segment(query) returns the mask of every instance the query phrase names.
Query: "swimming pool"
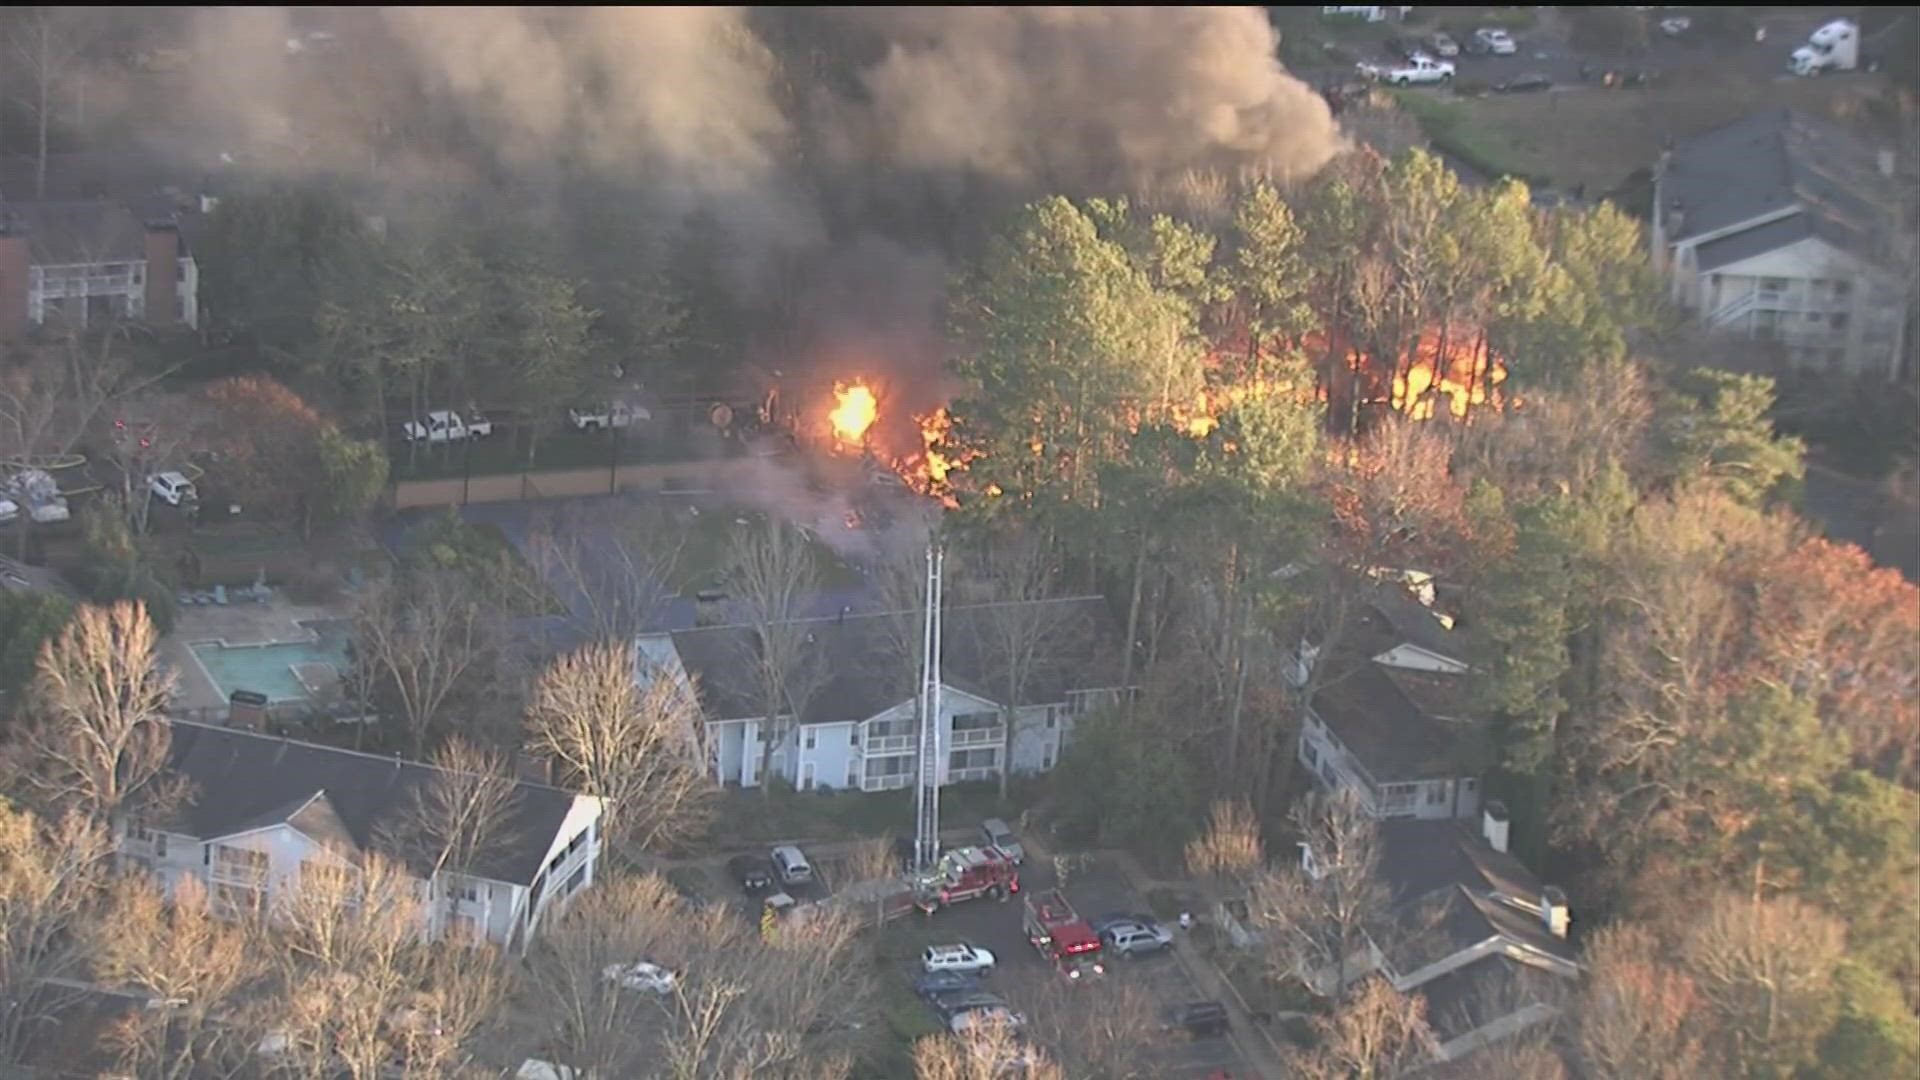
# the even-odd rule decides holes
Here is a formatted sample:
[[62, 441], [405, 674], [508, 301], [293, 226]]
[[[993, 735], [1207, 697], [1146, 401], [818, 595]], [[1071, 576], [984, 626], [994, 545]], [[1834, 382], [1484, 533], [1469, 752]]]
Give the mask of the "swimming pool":
[[223, 697], [230, 697], [235, 690], [246, 690], [264, 694], [270, 702], [310, 700], [309, 684], [332, 683], [347, 667], [348, 627], [344, 620], [299, 623], [314, 635], [312, 640], [249, 645], [230, 645], [223, 642], [193, 642], [191, 650]]

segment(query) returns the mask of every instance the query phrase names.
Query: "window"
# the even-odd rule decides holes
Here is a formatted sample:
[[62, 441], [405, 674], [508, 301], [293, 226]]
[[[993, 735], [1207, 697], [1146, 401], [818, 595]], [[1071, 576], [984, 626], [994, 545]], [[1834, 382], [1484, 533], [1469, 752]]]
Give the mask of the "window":
[[1445, 784], [1437, 782], [1427, 785], [1427, 805], [1443, 805], [1446, 801], [1446, 795]]
[[1055, 763], [1055, 748], [1053, 744], [1050, 743], [1043, 745], [1041, 761], [1041, 770], [1046, 771], [1051, 770]]
[[449, 898], [468, 903], [478, 903], [480, 898], [480, 887], [478, 883], [468, 878], [454, 877], [448, 883], [446, 891]]
[[176, 283], [184, 283], [186, 280], [186, 263], [183, 259], [176, 261]]
[[1843, 312], [1834, 312], [1829, 317], [1829, 324], [1834, 331], [1844, 333], [1848, 328], [1850, 321], [1850, 314]]
[[1783, 278], [1771, 277], [1762, 278], [1761, 289], [1766, 292], [1785, 292], [1789, 287], [1789, 281]]
[[816, 748], [816, 734], [813, 728], [807, 728], [805, 736], [805, 749], [812, 750]]
[[216, 903], [221, 909], [235, 913], [258, 910], [262, 900], [261, 890], [228, 883], [215, 883], [213, 895]]
[[570, 895], [584, 885], [587, 869], [586, 865], [582, 865], [568, 879], [563, 891], [563, 895]]
[[1315, 743], [1310, 739], [1303, 739], [1301, 743], [1301, 752], [1303, 758], [1310, 768], [1319, 765], [1319, 755]]
[[1058, 716], [1057, 717], [1058, 706], [1054, 705], [1050, 705], [1046, 707], [1046, 716], [1045, 725], [1048, 730], [1056, 729]]
[[478, 919], [474, 916], [466, 914], [456, 914], [449, 922], [449, 936], [456, 941], [477, 941], [480, 936]]
[[860, 746], [860, 734], [858, 725], [853, 725], [849, 727], [849, 745], [855, 747]]
[[216, 876], [245, 881], [258, 882], [264, 881], [269, 868], [269, 855], [265, 852], [223, 845], [218, 845], [215, 853], [213, 866]]
[[950, 755], [950, 769], [954, 771], [979, 768], [990, 768], [996, 766], [997, 748], [983, 748], [981, 749], [952, 751]]
[[1469, 778], [1462, 781], [1463, 791], [1468, 794], [1474, 793], [1477, 788], [1477, 780]]
[[1836, 299], [1844, 299], [1850, 297], [1852, 288], [1852, 281], [1845, 279], [1836, 279], [1831, 284], [1832, 296]]

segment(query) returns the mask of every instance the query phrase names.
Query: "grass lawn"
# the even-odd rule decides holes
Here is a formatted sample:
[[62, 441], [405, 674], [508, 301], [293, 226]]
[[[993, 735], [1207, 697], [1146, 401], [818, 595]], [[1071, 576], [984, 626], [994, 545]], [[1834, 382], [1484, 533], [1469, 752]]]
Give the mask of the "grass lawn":
[[[672, 583], [682, 597], [691, 597], [703, 590], [720, 587], [728, 556], [730, 539], [735, 529], [743, 527], [758, 529], [765, 527], [766, 515], [761, 512], [739, 508], [721, 507], [703, 510], [687, 524], [688, 532], [675, 566]], [[812, 538], [809, 544], [820, 589], [836, 589], [850, 587], [860, 582], [860, 575], [825, 544]]]
[[[721, 794], [709, 834], [716, 845], [751, 847], [789, 839], [825, 841], [887, 835], [910, 836], [913, 828], [912, 791], [907, 789], [884, 792], [798, 792], [778, 787], [764, 796], [759, 789], [729, 789]], [[970, 826], [992, 815], [1016, 821], [1023, 806], [1030, 805], [1040, 792], [1035, 782], [1015, 780], [1006, 802], [1001, 802], [994, 782], [949, 785], [941, 791], [941, 814], [945, 828]]]
[[1649, 167], [1658, 159], [1665, 137], [1685, 138], [1763, 109], [1791, 106], [1814, 115], [1829, 115], [1835, 103], [1878, 88], [1878, 78], [1787, 79], [1696, 71], [1675, 72], [1670, 82], [1647, 89], [1585, 89], [1539, 94], [1454, 98], [1418, 91], [1398, 91], [1395, 95], [1435, 144], [1491, 175], [1509, 174], [1539, 179], [1562, 191], [1582, 183], [1592, 198], [1618, 187], [1633, 171]]

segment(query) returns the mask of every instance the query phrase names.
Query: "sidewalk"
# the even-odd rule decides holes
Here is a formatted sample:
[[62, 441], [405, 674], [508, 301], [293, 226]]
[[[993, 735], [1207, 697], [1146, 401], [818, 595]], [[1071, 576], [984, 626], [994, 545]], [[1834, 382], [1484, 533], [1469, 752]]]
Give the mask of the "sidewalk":
[[[1231, 1019], [1230, 1035], [1242, 1058], [1253, 1066], [1265, 1080], [1280, 1080], [1287, 1075], [1282, 1065], [1283, 1053], [1270, 1032], [1255, 1021], [1248, 1005], [1239, 992], [1213, 962], [1183, 941], [1182, 947], [1173, 950], [1174, 956], [1192, 979], [1206, 994], [1226, 1007]], [[1177, 887], [1183, 883], [1157, 881], [1149, 876], [1129, 853], [1117, 850], [1100, 851], [1102, 857], [1111, 859], [1120, 867], [1132, 886], [1144, 896], [1154, 887]]]

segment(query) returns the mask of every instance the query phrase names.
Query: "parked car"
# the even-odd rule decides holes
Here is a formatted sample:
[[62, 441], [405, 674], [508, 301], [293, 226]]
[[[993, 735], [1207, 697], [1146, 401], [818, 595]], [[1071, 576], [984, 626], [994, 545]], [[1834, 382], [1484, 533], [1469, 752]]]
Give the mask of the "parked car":
[[942, 998], [932, 1003], [935, 1009], [947, 1023], [949, 1030], [959, 1033], [976, 1024], [995, 1018], [1014, 1028], [1024, 1025], [1025, 1017], [1011, 1008], [1005, 1000], [991, 993], [973, 993]]
[[0, 524], [7, 524], [17, 519], [19, 515], [18, 505], [9, 499], [0, 498]]
[[491, 435], [493, 428], [490, 418], [478, 408], [470, 404], [467, 412], [464, 417], [469, 438], [478, 438]]
[[984, 820], [980, 829], [981, 840], [985, 846], [997, 849], [1016, 865], [1024, 863], [1024, 850], [1021, 843], [1004, 820], [996, 818]]
[[636, 423], [651, 420], [651, 414], [646, 408], [615, 402], [570, 408], [568, 413], [569, 421], [575, 429], [583, 432], [613, 428], [624, 428]]
[[757, 897], [770, 893], [774, 886], [773, 879], [765, 862], [751, 855], [741, 854], [729, 859], [727, 866], [728, 872], [749, 897]]
[[426, 441], [429, 445], [463, 440], [468, 437], [468, 429], [459, 414], [451, 411], [442, 410], [429, 412], [423, 421], [408, 421], [403, 426], [403, 434], [408, 442]]
[[1475, 39], [1485, 46], [1486, 51], [1494, 55], [1514, 55], [1517, 51], [1517, 43], [1506, 30], [1498, 28], [1483, 28], [1475, 31]]
[[984, 975], [992, 971], [996, 962], [994, 954], [983, 948], [964, 943], [928, 946], [923, 952], [921, 961], [923, 972], [947, 971]]
[[954, 970], [943, 969], [924, 973], [917, 978], [914, 985], [915, 994], [930, 1001], [937, 995], [977, 991], [982, 987], [977, 975]]
[[1229, 1017], [1224, 1005], [1217, 1001], [1200, 1001], [1177, 1006], [1169, 1011], [1167, 1026], [1174, 1030], [1181, 1030], [1194, 1037], [1202, 1037], [1224, 1033], [1229, 1028]]
[[1663, 34], [1669, 37], [1679, 37], [1691, 29], [1691, 18], [1686, 16], [1678, 16], [1662, 19], [1659, 25]]
[[1443, 84], [1448, 82], [1454, 77], [1455, 67], [1451, 62], [1434, 60], [1421, 53], [1403, 64], [1387, 66], [1363, 63], [1356, 66], [1356, 71], [1363, 77], [1387, 82], [1393, 85], [1404, 86], [1433, 83]]
[[782, 885], [794, 885], [811, 883], [813, 879], [813, 871], [803, 852], [795, 845], [783, 845], [773, 848], [770, 854], [770, 862]]
[[155, 497], [171, 506], [178, 507], [185, 503], [197, 502], [198, 496], [194, 483], [177, 471], [168, 471], [147, 477], [147, 482], [149, 489]]
[[70, 519], [70, 510], [56, 480], [44, 469], [29, 468], [21, 470], [0, 484], [0, 495], [16, 505], [16, 510], [24, 506], [32, 522], [40, 524], [64, 522]]
[[1433, 55], [1443, 58], [1451, 58], [1459, 55], [1461, 51], [1459, 43], [1445, 31], [1435, 33], [1428, 38], [1427, 44]]
[[603, 976], [607, 981], [616, 983], [625, 989], [665, 995], [673, 993], [677, 977], [673, 972], [653, 963], [642, 961], [629, 964], [617, 964], [609, 965], [603, 969]]
[[1150, 927], [1159, 927], [1163, 925], [1152, 915], [1136, 912], [1108, 912], [1088, 921], [1097, 934], [1102, 933], [1109, 928], [1122, 923], [1136, 923]]
[[1538, 73], [1529, 73], [1493, 84], [1491, 90], [1502, 93], [1516, 93], [1545, 91], [1551, 89], [1552, 83], [1548, 76]]
[[1125, 956], [1132, 956], [1156, 952], [1169, 947], [1173, 944], [1173, 934], [1157, 923], [1130, 921], [1121, 921], [1109, 925], [1099, 933], [1106, 948]]

